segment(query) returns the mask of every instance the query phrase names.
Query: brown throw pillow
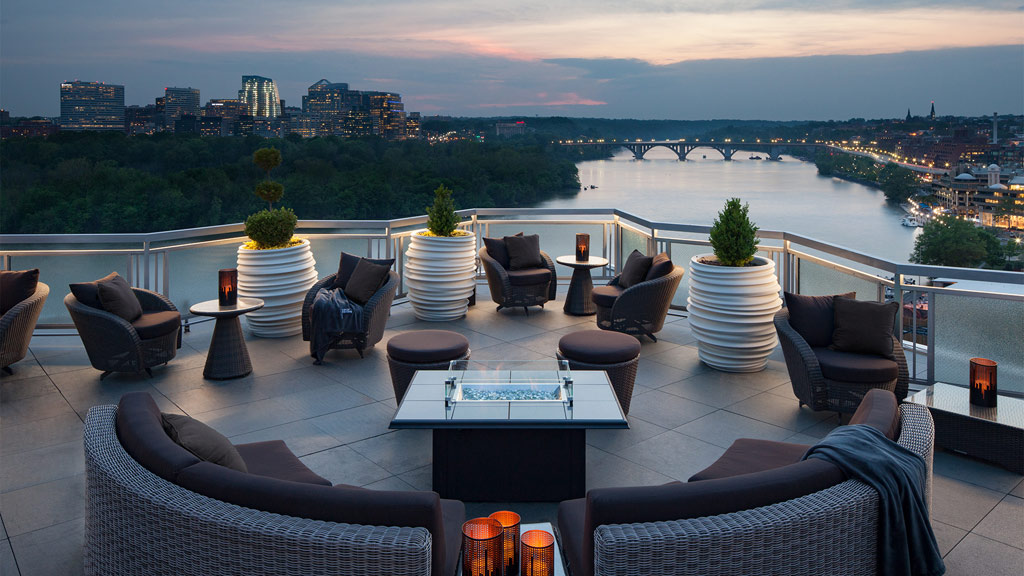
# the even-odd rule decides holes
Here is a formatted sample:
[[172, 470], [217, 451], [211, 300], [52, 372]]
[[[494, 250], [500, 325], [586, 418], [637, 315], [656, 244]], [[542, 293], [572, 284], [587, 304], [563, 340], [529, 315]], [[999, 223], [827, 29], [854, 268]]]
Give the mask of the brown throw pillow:
[[542, 267], [544, 263], [540, 253], [540, 246], [539, 235], [528, 235], [524, 236], [510, 236], [504, 237], [504, 239], [509, 256], [509, 270], [517, 270]]
[[[505, 243], [504, 238], [494, 238], [484, 237], [483, 241], [489, 256], [500, 264], [507, 271], [510, 264], [508, 251]], [[514, 236], [523, 236], [523, 232], [519, 232]]]
[[644, 281], [653, 262], [653, 257], [644, 256], [639, 250], [634, 250], [627, 259], [619, 279], [619, 286], [624, 289], [632, 286]]
[[898, 302], [881, 303], [854, 300], [850, 298], [838, 297], [833, 300], [835, 324], [830, 349], [845, 352], [877, 355], [893, 359], [893, 344], [892, 340], [896, 316], [900, 306]]
[[789, 322], [791, 327], [812, 347], [823, 347], [831, 345], [835, 324], [835, 315], [833, 301], [835, 297], [855, 299], [855, 292], [838, 295], [816, 296], [808, 296], [784, 292], [785, 302], [790, 315]]
[[651, 266], [646, 275], [645, 280], [651, 280], [665, 276], [672, 272], [674, 266], [666, 251], [658, 254], [653, 258]]
[[99, 298], [98, 287], [98, 283], [107, 282], [117, 276], [117, 272], [113, 272], [103, 278], [96, 281], [70, 284], [69, 287], [72, 293], [79, 302], [85, 305], [95, 308], [104, 309]]
[[364, 305], [384, 282], [388, 274], [390, 267], [374, 263], [366, 259], [360, 259], [350, 277], [344, 290], [345, 295], [352, 301], [360, 305]]
[[37, 289], [39, 274], [39, 268], [29, 270], [17, 271], [0, 271], [0, 315], [4, 314], [20, 302], [32, 296]]
[[248, 472], [246, 464], [237, 450], [225, 436], [203, 423], [185, 415], [162, 413], [161, 416], [164, 429], [172, 440], [202, 460], [230, 468], [242, 472]]
[[98, 283], [99, 298], [103, 309], [131, 322], [139, 318], [143, 312], [141, 305], [127, 281], [115, 273], [112, 279]]
[[[363, 258], [342, 252], [340, 258], [339, 265], [339, 269], [332, 287], [344, 290], [358, 263]], [[365, 259], [371, 262], [377, 264], [383, 265], [389, 268], [394, 264], [395, 259]]]

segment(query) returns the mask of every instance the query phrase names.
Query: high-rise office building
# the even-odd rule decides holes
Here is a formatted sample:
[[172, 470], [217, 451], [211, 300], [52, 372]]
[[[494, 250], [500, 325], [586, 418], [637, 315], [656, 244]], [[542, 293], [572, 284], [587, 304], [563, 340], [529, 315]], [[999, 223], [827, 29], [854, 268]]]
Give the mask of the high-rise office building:
[[276, 85], [272, 79], [253, 75], [244, 75], [242, 79], [242, 88], [239, 92], [238, 100], [244, 103], [247, 107], [249, 115], [254, 117], [275, 118], [281, 114], [281, 103]]
[[404, 139], [406, 134], [404, 105], [399, 94], [385, 92], [364, 92], [369, 101], [369, 112], [373, 127], [373, 133], [387, 139]]
[[190, 87], [186, 88], [170, 87], [165, 88], [164, 103], [165, 125], [170, 128], [174, 128], [176, 120], [186, 114], [194, 116], [198, 116], [200, 107], [200, 91]]
[[85, 130], [108, 131], [125, 131], [125, 123], [124, 86], [94, 82], [73, 81], [61, 83], [60, 88], [61, 114], [60, 123], [61, 130], [81, 131]]
[[421, 136], [421, 125], [422, 121], [420, 112], [409, 112], [406, 117], [406, 138], [411, 139], [419, 139]]

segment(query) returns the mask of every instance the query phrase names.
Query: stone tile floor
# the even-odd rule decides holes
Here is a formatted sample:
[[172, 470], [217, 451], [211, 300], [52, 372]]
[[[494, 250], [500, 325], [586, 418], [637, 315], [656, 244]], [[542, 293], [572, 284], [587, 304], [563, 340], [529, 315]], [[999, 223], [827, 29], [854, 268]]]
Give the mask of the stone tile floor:
[[[167, 366], [154, 368], [154, 378], [118, 373], [101, 382], [77, 336], [43, 336], [33, 339], [29, 357], [13, 366], [16, 374], [0, 378], [0, 576], [81, 574], [85, 485], [81, 422], [90, 406], [115, 403], [123, 392], [149, 391], [164, 411], [187, 413], [213, 426], [237, 443], [281, 438], [315, 471], [334, 482], [384, 489], [430, 489], [430, 431], [387, 429], [396, 406], [382, 343], [361, 359], [352, 351], [332, 351], [323, 366], [313, 366], [302, 338], [272, 339], [247, 338], [255, 370], [249, 377], [224, 382], [203, 380], [202, 370], [213, 324], [193, 324], [177, 357]], [[700, 363], [687, 319], [671, 315], [656, 344], [645, 340], [627, 430], [588, 431], [587, 487], [657, 484], [686, 478], [715, 461], [735, 438], [746, 437], [813, 443], [838, 424], [837, 416], [799, 408], [778, 349], [762, 373], [738, 375], [716, 372]], [[1024, 478], [1000, 468], [954, 454], [936, 454], [933, 524], [950, 575], [1021, 574], [1024, 564]], [[468, 336], [474, 359], [536, 359], [553, 356], [560, 335], [593, 326], [594, 318], [563, 315], [560, 300], [526, 315], [520, 310], [495, 311], [482, 284], [478, 304], [461, 320], [439, 325], [417, 321], [408, 302], [394, 307], [384, 340], [404, 331], [444, 327]], [[525, 522], [554, 521], [555, 504], [468, 503], [468, 515], [482, 515], [506, 506], [520, 512]]]

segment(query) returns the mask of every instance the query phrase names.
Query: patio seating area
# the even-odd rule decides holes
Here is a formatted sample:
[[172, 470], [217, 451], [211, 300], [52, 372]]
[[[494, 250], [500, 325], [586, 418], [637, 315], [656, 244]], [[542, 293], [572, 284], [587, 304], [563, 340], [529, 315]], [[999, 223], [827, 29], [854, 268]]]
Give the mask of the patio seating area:
[[[85, 523], [85, 465], [83, 451], [83, 421], [91, 406], [116, 403], [126, 392], [149, 392], [162, 411], [190, 415], [223, 433], [235, 444], [282, 439], [307, 467], [330, 482], [385, 490], [429, 490], [431, 486], [431, 431], [387, 428], [397, 408], [386, 344], [397, 335], [422, 330], [450, 330], [465, 336], [474, 360], [535, 360], [554, 357], [563, 335], [595, 328], [595, 317], [564, 314], [565, 283], [561, 281], [555, 300], [543, 308], [494, 310], [486, 282], [477, 282], [477, 303], [462, 320], [438, 323], [417, 321], [409, 302], [394, 304], [379, 343], [360, 354], [353, 348], [328, 351], [323, 365], [315, 366], [302, 336], [278, 339], [257, 338], [245, 332], [253, 370], [247, 377], [221, 381], [203, 379], [203, 369], [215, 322], [193, 318], [176, 356], [166, 365], [152, 366], [152, 375], [116, 372], [101, 380], [78, 336], [34, 336], [27, 357], [11, 366], [14, 375], [0, 375], [0, 575], [81, 574]], [[629, 430], [587, 430], [586, 488], [656, 485], [686, 479], [716, 461], [740, 437], [813, 444], [840, 423], [836, 413], [801, 407], [793, 391], [781, 347], [776, 347], [764, 372], [728, 375], [701, 364], [686, 316], [673, 310], [654, 341], [643, 337], [628, 416]], [[932, 523], [949, 574], [1017, 574], [1024, 563], [1024, 476], [966, 457], [937, 450], [934, 460]], [[466, 502], [467, 519], [504, 509], [518, 512], [525, 523], [556, 522], [558, 503]]]

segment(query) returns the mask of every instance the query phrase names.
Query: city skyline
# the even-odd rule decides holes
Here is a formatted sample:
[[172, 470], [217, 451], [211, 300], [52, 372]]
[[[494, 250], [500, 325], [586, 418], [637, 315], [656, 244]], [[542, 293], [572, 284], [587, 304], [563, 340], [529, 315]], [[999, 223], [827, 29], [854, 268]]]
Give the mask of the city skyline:
[[649, 0], [620, 4], [571, 1], [557, 6], [528, 2], [511, 9], [498, 2], [469, 3], [386, 0], [367, 7], [309, 1], [299, 4], [247, 3], [244, 12], [232, 1], [210, 5], [184, 0], [172, 17], [158, 7], [114, 0], [86, 6], [59, 0], [42, 3], [5, 2], [2, 18], [0, 105], [17, 115], [56, 116], [60, 107], [53, 86], [76, 79], [125, 85], [125, 104], [149, 104], [168, 86], [197, 86], [206, 100], [235, 96], [238, 76], [256, 74], [274, 78], [287, 104], [297, 105], [309, 84], [326, 77], [353, 87], [402, 93], [408, 109], [455, 116], [554, 115], [626, 118], [814, 120], [899, 117], [910, 107], [915, 115], [926, 115], [933, 99], [939, 115], [1021, 114], [1024, 110], [1024, 51], [1021, 47], [1024, 6], [1001, 0], [968, 7], [944, 1], [847, 2], [732, 2], [723, 6]]

